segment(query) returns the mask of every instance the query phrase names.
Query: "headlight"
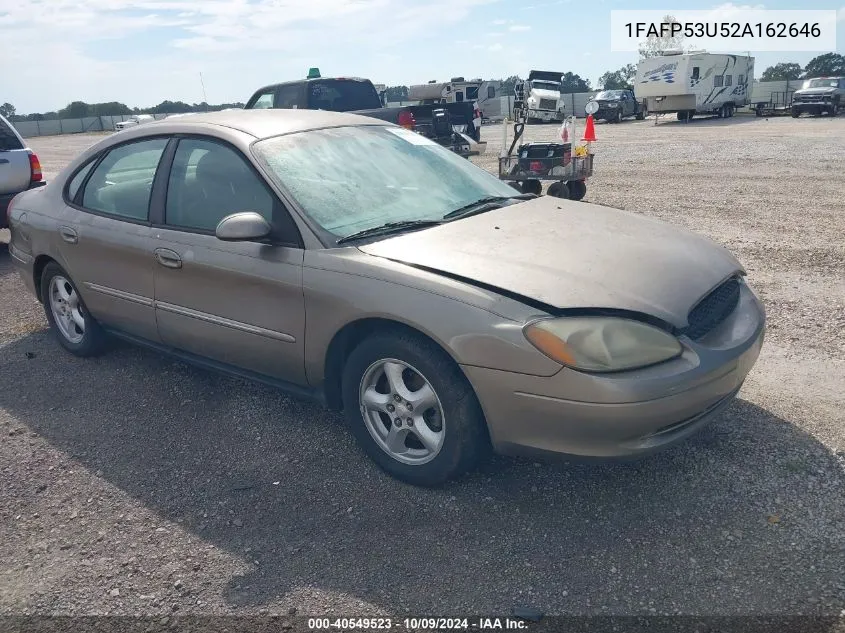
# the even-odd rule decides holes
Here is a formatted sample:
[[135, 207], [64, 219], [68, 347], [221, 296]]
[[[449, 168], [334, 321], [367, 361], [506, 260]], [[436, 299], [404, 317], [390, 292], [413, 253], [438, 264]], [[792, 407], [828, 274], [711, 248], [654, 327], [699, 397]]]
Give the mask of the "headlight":
[[540, 351], [555, 361], [575, 369], [590, 372], [611, 372], [643, 367], [668, 360], [681, 354], [682, 348], [677, 338], [653, 326], [627, 319], [608, 317], [563, 317], [537, 320], [525, 326], [524, 335]]

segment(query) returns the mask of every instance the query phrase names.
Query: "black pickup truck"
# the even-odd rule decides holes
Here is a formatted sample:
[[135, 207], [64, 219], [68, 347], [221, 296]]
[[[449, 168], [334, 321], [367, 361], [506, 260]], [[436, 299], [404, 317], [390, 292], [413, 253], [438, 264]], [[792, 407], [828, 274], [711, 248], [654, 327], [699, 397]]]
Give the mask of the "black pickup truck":
[[595, 120], [604, 120], [611, 123], [621, 122], [625, 118], [632, 116], [639, 120], [645, 119], [645, 112], [642, 105], [636, 99], [633, 91], [625, 89], [619, 89], [617, 90], [603, 90], [590, 99], [590, 101], [595, 101], [599, 107], [598, 111], [594, 115]]
[[379, 94], [371, 81], [359, 78], [325, 78], [312, 71], [307, 79], [268, 85], [256, 91], [245, 105], [245, 109], [311, 109], [353, 113], [388, 121], [416, 131], [465, 157], [484, 153], [487, 144], [480, 141], [481, 115], [473, 101], [443, 104], [413, 105], [397, 107], [385, 107]]

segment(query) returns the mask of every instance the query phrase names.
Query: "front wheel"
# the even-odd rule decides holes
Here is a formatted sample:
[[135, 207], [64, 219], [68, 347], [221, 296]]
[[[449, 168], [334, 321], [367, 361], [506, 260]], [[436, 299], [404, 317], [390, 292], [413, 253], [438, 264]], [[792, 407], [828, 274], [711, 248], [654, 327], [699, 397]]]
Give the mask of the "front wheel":
[[59, 342], [63, 347], [75, 355], [83, 357], [96, 355], [104, 349], [106, 334], [88, 311], [81, 298], [78, 290], [67, 274], [58, 264], [50, 263], [44, 269], [41, 280], [41, 294], [47, 319]]
[[801, 114], [801, 110], [796, 108], [792, 108], [791, 113], [792, 118], [799, 118]]
[[345, 415], [358, 442], [366, 453], [384, 470], [401, 481], [420, 486], [438, 486], [474, 467], [489, 445], [482, 411], [472, 388], [456, 364], [446, 353], [422, 336], [398, 330], [374, 335], [362, 342], [349, 356], [343, 375], [343, 398]]

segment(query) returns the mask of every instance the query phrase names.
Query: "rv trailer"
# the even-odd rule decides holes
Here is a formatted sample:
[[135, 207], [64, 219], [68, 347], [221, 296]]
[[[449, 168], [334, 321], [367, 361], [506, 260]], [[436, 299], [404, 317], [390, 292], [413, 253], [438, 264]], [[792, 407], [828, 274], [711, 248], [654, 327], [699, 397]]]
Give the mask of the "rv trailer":
[[645, 101], [647, 113], [655, 114], [677, 113], [678, 120], [689, 120], [696, 114], [716, 114], [725, 118], [732, 116], [735, 110], [750, 103], [754, 69], [754, 57], [726, 54], [715, 54], [699, 51], [690, 53], [670, 52], [660, 56], [642, 60], [638, 64], [635, 85], [635, 93], [638, 101]]

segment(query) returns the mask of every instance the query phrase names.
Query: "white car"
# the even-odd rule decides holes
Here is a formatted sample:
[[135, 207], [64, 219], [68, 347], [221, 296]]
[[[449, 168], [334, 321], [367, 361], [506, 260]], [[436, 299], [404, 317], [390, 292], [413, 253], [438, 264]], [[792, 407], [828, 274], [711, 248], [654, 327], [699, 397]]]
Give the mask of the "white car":
[[118, 131], [153, 121], [156, 119], [151, 115], [142, 114], [140, 115], [136, 115], [130, 116], [127, 120], [116, 123], [114, 129]]

